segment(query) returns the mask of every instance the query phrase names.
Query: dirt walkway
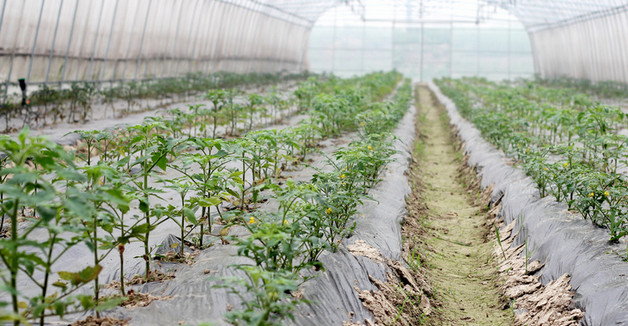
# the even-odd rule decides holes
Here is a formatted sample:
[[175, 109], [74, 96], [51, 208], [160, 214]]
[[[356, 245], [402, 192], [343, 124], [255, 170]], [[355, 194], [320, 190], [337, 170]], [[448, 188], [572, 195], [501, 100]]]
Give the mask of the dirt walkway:
[[434, 105], [430, 92], [426, 87], [419, 87], [417, 91], [419, 110], [419, 128], [422, 138], [417, 147], [419, 167], [417, 175], [422, 189], [421, 199], [423, 203], [421, 213], [425, 230], [420, 248], [422, 265], [428, 270], [428, 276], [435, 289], [436, 300], [442, 306], [425, 320], [428, 325], [512, 325], [514, 321], [512, 310], [503, 308], [506, 304], [500, 298], [497, 282], [497, 269], [492, 257], [493, 245], [486, 237], [491, 231], [487, 219], [486, 209], [473, 203], [479, 194], [466, 188], [459, 172], [462, 162], [461, 155], [455, 148], [445, 111], [438, 108]]

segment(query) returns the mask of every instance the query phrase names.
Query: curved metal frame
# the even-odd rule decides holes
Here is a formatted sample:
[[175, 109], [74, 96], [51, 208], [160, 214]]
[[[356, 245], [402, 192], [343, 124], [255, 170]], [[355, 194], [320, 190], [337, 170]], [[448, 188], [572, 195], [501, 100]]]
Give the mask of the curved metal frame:
[[[115, 25], [121, 20], [117, 17], [131, 6], [126, 1], [110, 0], [87, 4], [78, 0], [41, 0], [39, 10], [31, 14], [20, 11], [20, 17], [11, 17], [6, 14], [16, 12], [25, 2], [4, 0], [0, 8], [0, 31], [4, 31], [7, 24], [22, 23], [38, 26], [21, 36], [33, 40], [28, 55], [19, 45], [21, 41], [6, 35], [0, 38], [6, 61], [4, 83], [7, 87], [15, 77], [26, 77], [31, 83], [55, 81], [61, 82], [85, 80], [101, 81], [127, 78], [127, 65], [135, 64], [131, 79], [180, 76], [193, 71], [214, 72], [218, 70], [239, 71], [292, 71], [304, 69], [310, 30], [324, 12], [335, 6], [346, 5], [365, 22], [369, 20], [368, 9], [362, 0], [179, 0], [137, 0], [133, 11], [140, 16], [137, 23], [125, 23], [134, 31], [122, 31]], [[520, 20], [530, 35], [536, 72], [545, 77], [564, 75], [595, 80], [612, 80], [628, 83], [628, 58], [624, 57], [628, 47], [628, 0], [525, 0], [478, 0], [478, 11], [462, 19], [481, 21], [490, 14], [490, 8], [499, 7], [507, 10]], [[382, 2], [384, 8], [403, 3], [408, 11], [407, 18], [418, 24], [430, 23], [428, 17], [413, 18], [415, 8], [419, 8], [421, 13], [456, 4], [457, 0], [445, 3], [434, 0], [395, 0]], [[135, 45], [136, 54], [120, 56], [110, 52], [113, 46], [124, 42]], [[39, 30], [55, 30], [49, 34], [53, 39], [45, 49], [40, 47]], [[61, 23], [69, 32], [68, 43], [56, 42]], [[77, 20], [77, 13], [84, 15], [88, 9], [96, 20], [92, 23]], [[27, 57], [27, 66], [16, 65], [17, 58]], [[452, 14], [447, 24], [462, 20]], [[84, 38], [75, 32], [87, 28]], [[241, 41], [236, 35], [246, 35], [245, 41]], [[76, 75], [68, 80], [68, 70]], [[162, 19], [170, 13], [174, 19]], [[119, 33], [134, 32], [130, 37]], [[160, 28], [165, 22], [170, 28]], [[119, 64], [124, 65], [119, 75]], [[421, 2], [412, 6], [411, 1]], [[557, 46], [548, 47], [551, 42]]]

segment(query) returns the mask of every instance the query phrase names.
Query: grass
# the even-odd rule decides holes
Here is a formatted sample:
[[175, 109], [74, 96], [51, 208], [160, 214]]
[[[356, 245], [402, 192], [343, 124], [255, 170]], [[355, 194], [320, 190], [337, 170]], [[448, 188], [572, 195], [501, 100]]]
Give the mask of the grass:
[[503, 305], [496, 283], [496, 265], [492, 259], [487, 259], [492, 251], [492, 244], [486, 241], [486, 236], [490, 231], [484, 224], [486, 218], [485, 205], [476, 204], [477, 194], [469, 191], [459, 172], [463, 164], [462, 155], [455, 148], [446, 113], [434, 105], [432, 98], [426, 88], [420, 87], [418, 91], [420, 113], [417, 119], [418, 129], [422, 132], [415, 146], [414, 158], [418, 165], [414, 173], [420, 186], [414, 186], [414, 191], [423, 190], [420, 199], [424, 205], [411, 205], [411, 209], [418, 206], [424, 207], [421, 213], [426, 228], [419, 251], [428, 271], [429, 278], [435, 290], [435, 295], [441, 306], [437, 313], [427, 317], [425, 321], [427, 325], [441, 324], [472, 325], [511, 325], [513, 321], [512, 312], [502, 310]]

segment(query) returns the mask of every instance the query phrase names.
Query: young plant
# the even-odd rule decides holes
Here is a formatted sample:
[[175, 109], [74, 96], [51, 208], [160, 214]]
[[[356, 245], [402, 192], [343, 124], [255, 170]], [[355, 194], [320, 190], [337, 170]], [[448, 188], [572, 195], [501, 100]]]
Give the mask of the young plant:
[[230, 124], [230, 128], [229, 135], [232, 136], [236, 134], [237, 125], [239, 114], [243, 108], [240, 104], [234, 102], [235, 97], [241, 93], [238, 89], [233, 88], [226, 91], [226, 96], [227, 104], [225, 105], [226, 109], [226, 114], [228, 118]]
[[211, 112], [211, 116], [213, 121], [213, 125], [212, 138], [216, 138], [216, 132], [218, 124], [218, 120], [221, 116], [221, 112], [225, 105], [227, 104], [226, 99], [226, 92], [221, 89], [215, 89], [207, 92], [205, 98], [211, 102], [212, 104]]
[[229, 312], [226, 316], [227, 321], [232, 324], [238, 326], [262, 325], [271, 326], [278, 326], [282, 325], [282, 320], [286, 318], [295, 319], [292, 313], [300, 302], [305, 300], [293, 298], [290, 294], [296, 291], [301, 280], [297, 274], [285, 271], [269, 271], [257, 266], [244, 266], [240, 265], [235, 267], [244, 272], [246, 278], [235, 277], [226, 279], [224, 287], [230, 287], [230, 292], [237, 295], [242, 300], [242, 309]]
[[263, 97], [258, 94], [252, 93], [248, 95], [248, 100], [246, 104], [246, 109], [249, 121], [248, 126], [248, 131], [251, 131], [253, 127], [254, 121], [257, 115], [260, 111], [259, 106], [263, 104]]
[[188, 181], [195, 192], [195, 196], [191, 197], [190, 201], [201, 207], [201, 215], [193, 227], [200, 225], [199, 247], [203, 247], [204, 222], [207, 221], [208, 228], [211, 233], [212, 222], [210, 213], [211, 207], [216, 207], [219, 214], [221, 214], [219, 206], [223, 201], [225, 195], [229, 191], [234, 176], [232, 172], [225, 171], [225, 165], [232, 159], [228, 147], [228, 143], [218, 139], [206, 138], [191, 138], [188, 142], [188, 146], [195, 151], [182, 154], [180, 158], [180, 163], [171, 163], [172, 168], [182, 173]]
[[177, 207], [171, 204], [167, 207], [169, 218], [176, 223], [180, 231], [180, 243], [178, 246], [179, 251], [178, 256], [179, 259], [184, 259], [184, 253], [187, 223], [194, 225], [198, 224], [195, 214], [195, 212], [198, 208], [196, 202], [187, 199], [189, 191], [193, 189], [194, 185], [187, 177], [182, 177], [176, 179], [164, 180], [166, 187], [172, 189], [178, 193], [180, 198], [180, 207]]
[[[144, 256], [146, 271], [145, 277], [148, 281], [150, 274], [150, 263], [151, 261], [149, 241], [150, 233], [155, 227], [165, 221], [165, 217], [160, 215], [154, 215], [151, 209], [150, 198], [157, 197], [163, 191], [151, 187], [148, 180], [155, 175], [156, 167], [164, 171], [167, 169], [168, 155], [176, 155], [175, 151], [181, 142], [170, 138], [166, 138], [155, 131], [164, 128], [162, 124], [154, 123], [156, 124], [145, 124], [134, 126], [129, 128], [135, 136], [130, 141], [129, 145], [132, 149], [133, 155], [136, 157], [134, 162], [130, 164], [131, 168], [138, 167], [139, 169], [133, 181], [138, 193], [139, 208], [144, 215], [145, 233], [141, 240], [144, 245]], [[151, 216], [157, 217], [155, 221], [151, 220]], [[132, 157], [126, 157], [127, 161]]]
[[[0, 138], [0, 148], [12, 166], [1, 171], [2, 176], [9, 176], [4, 183], [0, 185], [0, 193], [5, 195], [1, 206], [2, 214], [10, 218], [10, 237], [0, 242], [0, 257], [9, 275], [0, 274], [4, 287], [11, 295], [12, 314], [5, 316], [16, 325], [25, 322], [25, 318], [38, 318], [43, 326], [47, 309], [53, 308], [58, 315], [63, 315], [76, 298], [72, 297], [72, 293], [95, 278], [100, 270], [99, 266], [89, 267], [77, 273], [59, 272], [61, 279], [72, 280], [70, 286], [58, 282], [53, 284], [63, 291], [59, 294], [48, 295], [48, 290], [50, 285], [51, 267], [67, 250], [79, 242], [80, 238], [71, 234], [80, 233], [82, 229], [73, 217], [81, 213], [82, 206], [62, 195], [46, 175], [57, 173], [65, 181], [74, 181], [82, 179], [74, 168], [71, 157], [59, 146], [51, 143], [39, 137], [28, 137], [28, 129], [23, 129], [15, 140], [6, 136]], [[40, 290], [40, 295], [31, 298], [28, 305], [20, 300], [21, 293], [17, 287], [19, 274], [27, 276]], [[47, 230], [49, 236], [48, 240], [40, 242], [29, 239], [34, 230]], [[21, 218], [27, 219], [28, 223], [24, 228], [17, 229]], [[43, 271], [44, 280], [36, 279], [35, 274], [36, 270]], [[20, 212], [33, 212], [33, 217], [23, 216]], [[70, 232], [69, 236], [60, 237], [63, 232]], [[83, 307], [93, 307], [86, 302]]]

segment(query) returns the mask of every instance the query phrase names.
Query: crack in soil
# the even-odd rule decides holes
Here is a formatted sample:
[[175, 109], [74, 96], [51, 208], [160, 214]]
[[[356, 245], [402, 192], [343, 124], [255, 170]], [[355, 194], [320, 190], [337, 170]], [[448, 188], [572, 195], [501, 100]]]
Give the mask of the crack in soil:
[[[462, 177], [460, 171], [464, 163], [460, 154], [456, 149], [446, 113], [434, 103], [429, 90], [424, 85], [417, 88], [419, 114], [417, 125], [421, 134], [415, 147], [415, 157], [419, 166], [414, 171], [415, 194], [409, 199], [410, 218], [418, 218], [423, 234], [419, 237], [414, 234], [406, 232], [406, 240], [415, 243], [404, 245], [409, 264], [421, 269], [426, 268], [429, 281], [433, 284], [438, 307], [435, 312], [424, 321], [429, 325], [512, 325], [514, 321], [513, 310], [503, 308], [508, 306], [501, 295], [497, 277], [497, 265], [493, 257], [494, 244], [487, 239], [492, 224], [488, 220], [487, 207], [478, 203], [479, 192], [470, 190], [465, 184], [470, 181]], [[406, 227], [412, 229], [412, 222], [408, 221]]]

